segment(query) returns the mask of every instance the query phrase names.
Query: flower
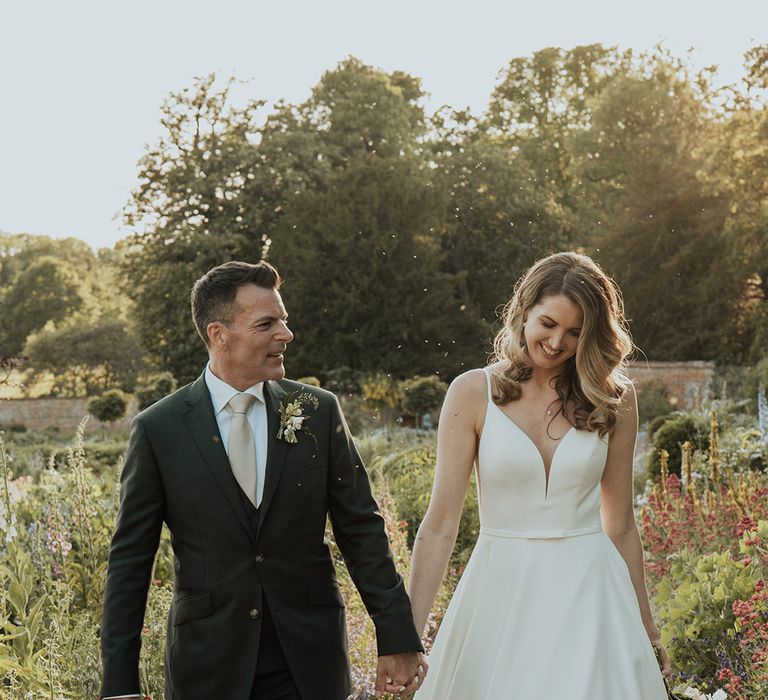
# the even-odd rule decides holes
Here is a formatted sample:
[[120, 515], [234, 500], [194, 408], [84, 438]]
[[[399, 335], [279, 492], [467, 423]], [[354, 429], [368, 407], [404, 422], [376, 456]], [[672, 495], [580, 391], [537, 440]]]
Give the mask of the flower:
[[291, 392], [284, 398], [279, 408], [280, 416], [280, 426], [276, 437], [292, 444], [298, 443], [297, 433], [301, 431], [305, 432], [316, 441], [315, 437], [303, 424], [310, 418], [302, 412], [307, 404], [317, 410], [319, 403], [317, 397], [308, 392]]
[[714, 694], [706, 694], [701, 692], [694, 688], [689, 686], [683, 693], [683, 696], [695, 700], [726, 700], [727, 694], [722, 689], [718, 689]]

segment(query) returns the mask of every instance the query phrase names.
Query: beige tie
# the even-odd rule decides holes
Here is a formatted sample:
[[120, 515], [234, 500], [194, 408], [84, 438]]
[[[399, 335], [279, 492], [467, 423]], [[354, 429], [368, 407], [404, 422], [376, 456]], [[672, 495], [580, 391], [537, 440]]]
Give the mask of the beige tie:
[[233, 414], [230, 429], [228, 448], [228, 455], [233, 474], [244, 493], [254, 505], [258, 507], [256, 490], [257, 478], [256, 449], [254, 435], [247, 419], [247, 413], [256, 397], [250, 394], [239, 393], [232, 397], [227, 404], [228, 410]]

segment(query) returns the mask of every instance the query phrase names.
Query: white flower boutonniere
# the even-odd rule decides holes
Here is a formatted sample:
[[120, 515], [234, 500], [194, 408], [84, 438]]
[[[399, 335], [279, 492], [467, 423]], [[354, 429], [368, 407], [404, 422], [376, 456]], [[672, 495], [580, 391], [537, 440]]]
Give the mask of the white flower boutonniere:
[[317, 397], [307, 392], [293, 392], [286, 395], [279, 408], [280, 416], [280, 425], [277, 438], [292, 444], [298, 443], [297, 433], [303, 431], [317, 443], [315, 436], [305, 425], [310, 416], [304, 415], [304, 406], [310, 406], [317, 410], [319, 403]]

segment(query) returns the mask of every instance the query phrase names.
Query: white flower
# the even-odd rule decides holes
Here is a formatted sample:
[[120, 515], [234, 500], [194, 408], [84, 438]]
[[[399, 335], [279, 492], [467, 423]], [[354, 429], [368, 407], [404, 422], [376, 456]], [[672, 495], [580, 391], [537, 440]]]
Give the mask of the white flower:
[[696, 689], [689, 686], [683, 693], [684, 696], [692, 699], [693, 700], [726, 700], [727, 694], [724, 690], [720, 689], [711, 695], [703, 693]]
[[287, 395], [280, 407], [280, 427], [277, 435], [277, 439], [282, 439], [289, 443], [294, 444], [298, 442], [297, 433], [304, 432], [317, 443], [315, 436], [303, 425], [311, 417], [303, 414], [303, 407], [307, 405], [317, 409], [319, 404], [318, 398], [309, 393], [305, 392], [300, 394], [294, 393]]

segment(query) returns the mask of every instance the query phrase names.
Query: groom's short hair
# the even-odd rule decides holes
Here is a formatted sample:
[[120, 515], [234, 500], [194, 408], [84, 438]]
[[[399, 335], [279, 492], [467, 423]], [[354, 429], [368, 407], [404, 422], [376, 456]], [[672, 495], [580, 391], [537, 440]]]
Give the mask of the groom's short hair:
[[231, 261], [212, 268], [194, 283], [191, 294], [192, 315], [197, 331], [207, 346], [208, 345], [207, 326], [216, 320], [228, 326], [232, 322], [237, 311], [235, 300], [238, 288], [246, 284], [254, 284], [265, 289], [279, 289], [282, 279], [275, 267], [263, 260], [255, 264], [238, 261]]

